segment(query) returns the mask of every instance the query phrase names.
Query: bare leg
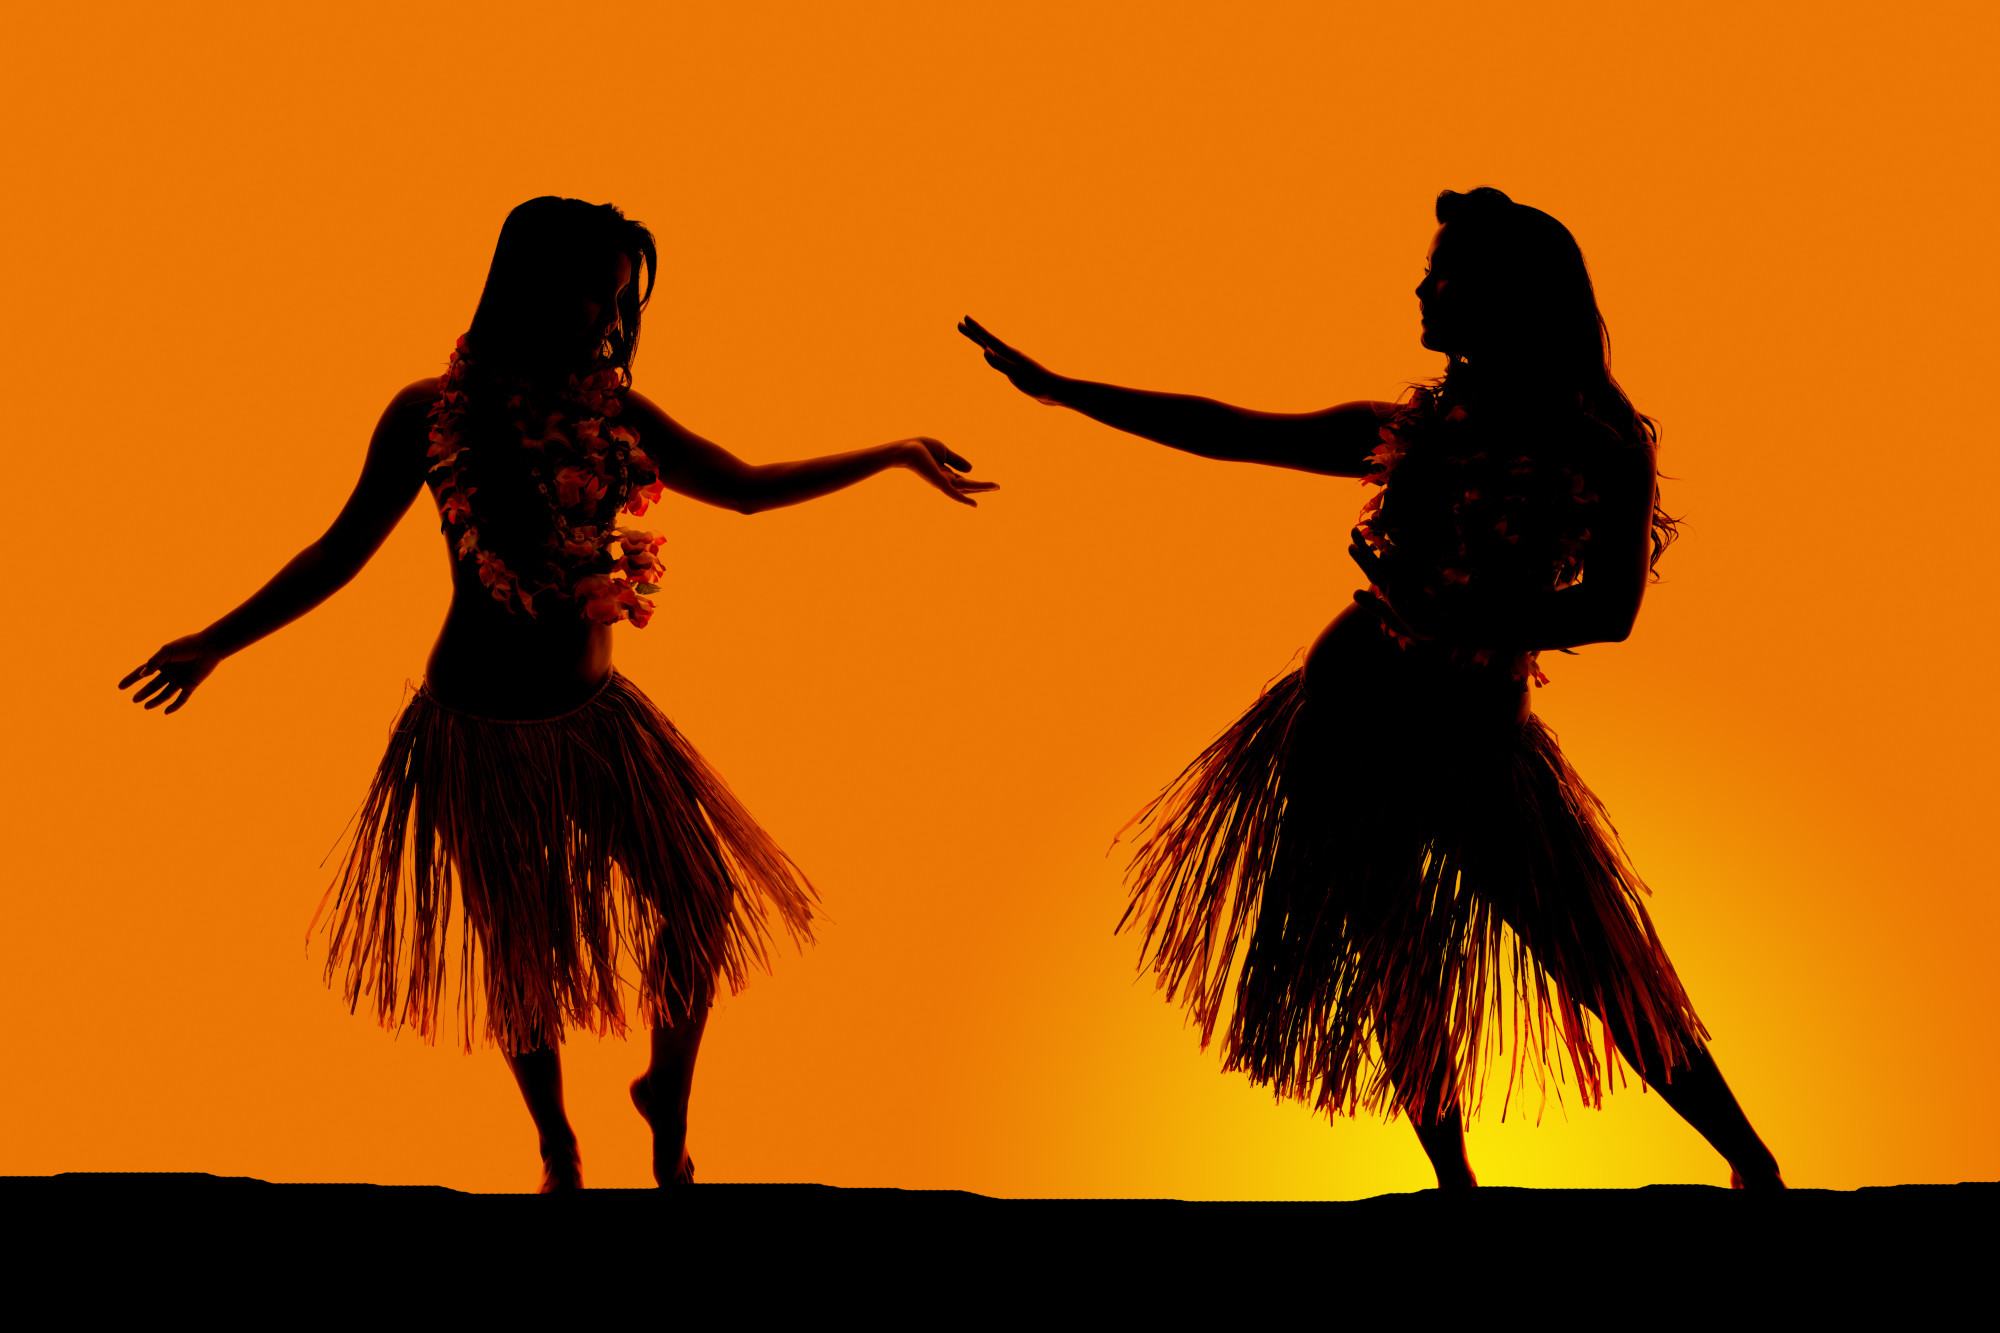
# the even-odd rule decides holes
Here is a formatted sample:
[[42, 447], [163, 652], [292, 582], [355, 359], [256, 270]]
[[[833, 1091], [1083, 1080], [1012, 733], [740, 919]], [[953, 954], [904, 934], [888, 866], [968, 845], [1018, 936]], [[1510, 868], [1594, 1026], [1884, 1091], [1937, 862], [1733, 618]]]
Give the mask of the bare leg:
[[1436, 1174], [1439, 1189], [1449, 1191], [1472, 1189], [1478, 1185], [1465, 1146], [1462, 1115], [1448, 1070], [1439, 1068], [1421, 1096], [1414, 1100], [1403, 1100], [1402, 1106]]
[[1775, 1157], [1757, 1134], [1729, 1088], [1711, 1054], [1705, 1050], [1691, 1051], [1688, 1065], [1666, 1069], [1664, 1060], [1653, 1041], [1637, 1041], [1618, 1024], [1612, 1026], [1612, 1036], [1622, 1054], [1656, 1092], [1721, 1154], [1732, 1168], [1732, 1188], [1757, 1189], [1785, 1189]]
[[578, 1145], [564, 1107], [562, 1079], [559, 1051], [545, 1046], [534, 1051], [506, 1057], [537, 1129], [543, 1166], [542, 1194], [583, 1188]]
[[1466, 1150], [1461, 1112], [1455, 1105], [1432, 1125], [1421, 1124], [1412, 1116], [1412, 1125], [1421, 1144], [1434, 1169], [1440, 1190], [1459, 1190], [1475, 1188], [1477, 1184]]
[[693, 1183], [693, 1163], [686, 1151], [687, 1122], [695, 1064], [709, 1011], [706, 1002], [691, 1006], [693, 1013], [679, 1016], [673, 1024], [657, 1026], [652, 1029], [651, 1060], [648, 1070], [630, 1085], [634, 1105], [653, 1131], [653, 1171], [658, 1186]]
[[1756, 1189], [1785, 1189], [1775, 1157], [1754, 1130], [1710, 1054], [1703, 1050], [1694, 1054], [1688, 1066], [1671, 1070], [1671, 1081], [1648, 1078], [1653, 1089], [1727, 1160], [1732, 1168], [1731, 1188]]

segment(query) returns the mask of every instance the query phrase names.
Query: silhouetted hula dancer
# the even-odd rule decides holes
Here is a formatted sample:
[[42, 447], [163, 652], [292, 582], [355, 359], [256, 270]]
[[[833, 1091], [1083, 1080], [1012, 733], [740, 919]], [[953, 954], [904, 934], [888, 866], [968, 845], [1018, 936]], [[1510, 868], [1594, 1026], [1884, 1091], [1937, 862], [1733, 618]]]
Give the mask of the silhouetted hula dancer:
[[[1610, 377], [1604, 328], [1582, 254], [1566, 229], [1546, 214], [1485, 188], [1438, 198], [1438, 232], [1422, 284], [1423, 345], [1448, 356], [1446, 374], [1395, 403], [1356, 401], [1311, 414], [1280, 415], [1059, 377], [968, 320], [960, 327], [1022, 392], [1196, 455], [1361, 479], [1380, 488], [1365, 506], [1350, 551], [1370, 580], [1306, 655], [1140, 815], [1149, 830], [1135, 855], [1126, 927], [1142, 924], [1158, 983], [1192, 1012], [1209, 1041], [1237, 966], [1226, 1066], [1329, 1112], [1406, 1111], [1443, 1187], [1474, 1185], [1461, 1128], [1494, 1063], [1504, 1063], [1506, 1092], [1568, 1066], [1587, 1105], [1600, 1104], [1612, 1046], [1729, 1160], [1738, 1187], [1781, 1187], [1777, 1165], [1739, 1108], [1705, 1046], [1706, 1034], [1651, 924], [1606, 814], [1529, 707], [1539, 652], [1626, 638], [1656, 561], [1676, 530], [1657, 502], [1654, 429]], [[1600, 1051], [1587, 1016], [1609, 1037]]]
[[147, 707], [176, 712], [222, 659], [296, 619], [354, 578], [427, 483], [442, 516], [455, 593], [420, 689], [402, 713], [367, 798], [353, 846], [333, 889], [328, 979], [341, 974], [350, 1006], [370, 996], [383, 1024], [433, 1036], [448, 976], [454, 891], [462, 909], [456, 996], [467, 1050], [478, 1022], [508, 1058], [540, 1135], [544, 1192], [581, 1186], [580, 1155], [564, 1110], [558, 1048], [567, 1025], [622, 1033], [621, 958], [636, 970], [639, 1013], [652, 1030], [651, 1063], [631, 1092], [653, 1132], [653, 1171], [661, 1185], [692, 1180], [684, 1139], [693, 1068], [716, 981], [738, 988], [765, 956], [772, 918], [800, 943], [810, 940], [811, 885], [674, 727], [612, 664], [612, 626], [648, 623], [662, 538], [628, 525], [669, 490], [748, 514], [824, 496], [891, 468], [907, 468], [960, 504], [993, 486], [961, 475], [970, 465], [935, 440], [915, 438], [829, 457], [753, 467], [684, 428], [630, 386], [630, 367], [657, 266], [652, 234], [611, 206], [545, 196], [519, 206], [506, 218], [479, 305], [443, 376], [416, 382], [394, 397], [375, 430], [357, 487], [329, 529], [246, 602], [202, 632], [169, 642], [123, 681]]

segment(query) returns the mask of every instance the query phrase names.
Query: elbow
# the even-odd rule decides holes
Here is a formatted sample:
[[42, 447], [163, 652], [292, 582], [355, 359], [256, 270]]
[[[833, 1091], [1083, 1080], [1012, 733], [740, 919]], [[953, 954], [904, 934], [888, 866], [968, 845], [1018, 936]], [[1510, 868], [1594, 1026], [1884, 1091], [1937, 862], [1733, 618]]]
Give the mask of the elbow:
[[746, 467], [730, 480], [723, 506], [743, 516], [755, 515], [773, 507], [774, 489], [771, 478], [763, 466]]

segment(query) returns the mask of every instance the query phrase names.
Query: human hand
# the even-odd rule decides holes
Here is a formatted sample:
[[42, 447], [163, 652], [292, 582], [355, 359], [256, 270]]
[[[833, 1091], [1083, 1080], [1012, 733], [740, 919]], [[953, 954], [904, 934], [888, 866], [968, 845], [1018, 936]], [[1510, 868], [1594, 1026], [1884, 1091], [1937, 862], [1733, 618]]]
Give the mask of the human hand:
[[962, 474], [970, 470], [971, 464], [938, 441], [927, 437], [915, 437], [893, 443], [889, 448], [898, 451], [898, 463], [908, 468], [928, 483], [957, 502], [974, 507], [978, 504], [969, 495], [999, 489], [997, 483], [976, 480]]
[[959, 332], [982, 348], [986, 362], [1007, 377], [1017, 389], [1045, 405], [1064, 405], [1059, 392], [1064, 379], [1050, 371], [1039, 363], [1005, 343], [969, 316], [962, 319], [957, 327]]
[[1432, 599], [1406, 577], [1393, 560], [1377, 554], [1368, 543], [1359, 527], [1351, 531], [1350, 556], [1369, 580], [1370, 588], [1354, 593], [1354, 602], [1375, 615], [1401, 638], [1428, 640], [1441, 637], [1440, 617]]
[[201, 633], [174, 640], [162, 646], [144, 663], [121, 680], [118, 686], [122, 691], [151, 676], [135, 693], [132, 702], [143, 704], [148, 711], [166, 704], [165, 713], [172, 714], [185, 704], [197, 686], [211, 674], [224, 656], [207, 645]]

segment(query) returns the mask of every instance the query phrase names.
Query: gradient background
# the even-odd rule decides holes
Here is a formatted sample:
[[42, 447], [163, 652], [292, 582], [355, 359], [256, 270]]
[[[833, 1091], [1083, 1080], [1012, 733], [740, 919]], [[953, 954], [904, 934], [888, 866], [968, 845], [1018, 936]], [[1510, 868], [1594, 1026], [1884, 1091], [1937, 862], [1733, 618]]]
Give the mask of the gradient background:
[[[173, 1170], [515, 1190], [535, 1184], [534, 1136], [500, 1059], [386, 1036], [326, 992], [304, 932], [408, 681], [418, 677], [447, 600], [446, 558], [426, 505], [320, 613], [229, 662], [175, 719], [133, 710], [111, 686], [161, 640], [208, 624], [320, 531], [351, 485], [373, 419], [399, 385], [436, 372], [469, 316], [506, 209], [540, 192], [613, 200], [657, 230], [664, 266], [637, 381], [689, 426], [760, 462], [933, 433], [1006, 487], [971, 513], [897, 474], [810, 506], [749, 519], [669, 499], [671, 575], [653, 628], [620, 632], [620, 665], [664, 706], [817, 881], [828, 910], [821, 943], [720, 1008], [701, 1061], [691, 1145], [703, 1179], [961, 1188], [1005, 1195], [1356, 1197], [1431, 1181], [1406, 1126], [1317, 1120], [1225, 1074], [1134, 970], [1111, 834], [1308, 642], [1355, 585], [1343, 552], [1358, 485], [1188, 458], [1020, 398], [951, 329], [967, 311], [1062, 371], [1289, 411], [1396, 393], [1440, 364], [1418, 346], [1414, 297], [1437, 190], [1492, 183], [1568, 222], [1593, 265], [1625, 386], [1663, 424], [1668, 505], [1688, 520], [1632, 641], [1555, 660], [1537, 703], [1620, 822], [1733, 1086], [1798, 1186], [2000, 1178], [1992, 854], [1994, 200], [1991, 5], [1268, 5], [1085, 4], [620, 6], [553, 24], [531, 5], [104, 6], [8, 19], [4, 364], [8, 404], [5, 888], [0, 907], [0, 1171]], [[1486, 1183], [1603, 1186], [1726, 1179], [1726, 1167], [1652, 1095], [1628, 1089], [1605, 1110], [1483, 1117], [1470, 1142]], [[644, 1131], [624, 1100], [644, 1045], [583, 1037], [567, 1048], [571, 1103], [593, 1185], [648, 1184]]]

